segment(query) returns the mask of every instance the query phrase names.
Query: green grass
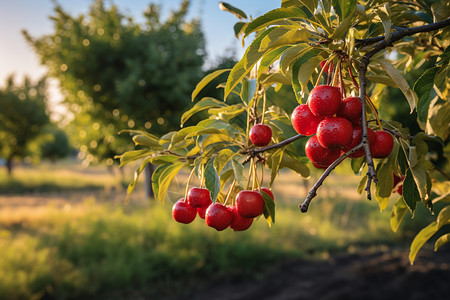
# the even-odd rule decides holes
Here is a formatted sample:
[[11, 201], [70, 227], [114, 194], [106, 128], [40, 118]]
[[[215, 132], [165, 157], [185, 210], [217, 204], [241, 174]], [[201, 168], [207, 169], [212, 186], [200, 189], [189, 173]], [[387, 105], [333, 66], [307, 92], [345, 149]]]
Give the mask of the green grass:
[[147, 201], [134, 201], [126, 207], [114, 199], [123, 199], [124, 195], [105, 194], [102, 199], [86, 198], [84, 202], [32, 207], [4, 207], [0, 209], [0, 298], [5, 299], [38, 299], [44, 297], [62, 299], [78, 297], [83, 298], [105, 295], [126, 298], [136, 292], [147, 297], [164, 297], [177, 291], [187, 291], [211, 280], [218, 280], [227, 276], [242, 277], [257, 277], [284, 261], [300, 258], [319, 259], [327, 257], [330, 253], [360, 246], [401, 243], [407, 245], [417, 227], [424, 224], [426, 214], [420, 211], [415, 214], [419, 224], [412, 225], [408, 219], [398, 234], [392, 233], [389, 227], [389, 213], [380, 213], [376, 202], [364, 200], [355, 192], [355, 176], [330, 177], [320, 191], [320, 197], [314, 199], [307, 214], [299, 213], [298, 206], [306, 192], [299, 183], [299, 177], [283, 173], [273, 190], [276, 197], [277, 209], [276, 222], [271, 229], [263, 218], [256, 220], [247, 232], [217, 231], [206, 226], [203, 220], [197, 217], [192, 224], [186, 225], [173, 222], [171, 215], [171, 204], [181, 195], [176, 190], [170, 194], [165, 206]]

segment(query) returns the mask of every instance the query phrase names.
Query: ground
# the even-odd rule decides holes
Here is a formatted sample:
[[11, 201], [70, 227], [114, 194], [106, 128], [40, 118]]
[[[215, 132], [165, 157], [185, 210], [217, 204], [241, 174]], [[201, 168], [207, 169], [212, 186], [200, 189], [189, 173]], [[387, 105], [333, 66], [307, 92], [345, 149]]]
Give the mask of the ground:
[[274, 299], [278, 300], [299, 299], [414, 299], [448, 299], [450, 290], [450, 248], [443, 249], [438, 253], [424, 250], [411, 267], [408, 260], [408, 250], [386, 248], [381, 250], [360, 250], [352, 254], [337, 254], [324, 261], [295, 261], [283, 264], [262, 278], [249, 280], [241, 277], [236, 280], [226, 279], [210, 283], [206, 288], [183, 296], [178, 299], [193, 299], [197, 300], [216, 299], [232, 300], [243, 299]]

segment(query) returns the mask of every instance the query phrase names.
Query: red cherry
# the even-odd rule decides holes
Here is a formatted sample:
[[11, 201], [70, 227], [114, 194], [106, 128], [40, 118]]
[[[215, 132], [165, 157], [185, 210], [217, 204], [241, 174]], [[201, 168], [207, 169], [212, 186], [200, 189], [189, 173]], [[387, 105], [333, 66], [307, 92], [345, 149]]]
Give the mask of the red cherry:
[[232, 221], [233, 217], [233, 213], [228, 208], [221, 204], [217, 202], [215, 203], [210, 205], [206, 211], [205, 216], [205, 220], [207, 225], [214, 228], [218, 231], [221, 231], [225, 229], [229, 226]]
[[326, 168], [340, 156], [340, 151], [336, 149], [327, 149], [321, 146], [317, 139], [317, 136], [313, 136], [307, 141], [305, 148], [305, 152], [308, 158], [312, 161], [314, 166], [318, 168]]
[[300, 134], [308, 136], [316, 133], [317, 128], [318, 124], [324, 119], [322, 117], [318, 117], [314, 115], [306, 104], [303, 104], [296, 107], [293, 112], [291, 117], [291, 121], [294, 129]]
[[233, 220], [231, 221], [230, 228], [234, 230], [235, 231], [243, 231], [249, 228], [253, 222], [253, 218], [246, 218], [241, 216], [238, 212], [236, 206], [232, 206], [228, 208], [232, 211], [233, 215]]
[[[334, 67], [333, 62], [332, 60], [325, 68], [324, 71], [324, 73], [328, 74], [328, 73], [332, 72]], [[320, 63], [320, 67], [323, 68], [327, 61], [328, 60], [324, 60]]]
[[265, 187], [262, 187], [261, 190], [268, 194], [272, 199], [273, 200], [274, 200], [274, 196], [272, 192], [272, 191]]
[[355, 97], [350, 97], [342, 100], [342, 103], [340, 108], [337, 114], [337, 116], [345, 118], [352, 122], [354, 121], [356, 122], [360, 120], [361, 116], [362, 104], [359, 98]]
[[197, 213], [200, 218], [205, 219], [205, 215], [206, 211], [209, 206], [207, 207], [197, 207], [196, 210], [197, 208]]
[[339, 117], [329, 117], [320, 122], [317, 129], [317, 138], [320, 144], [324, 147], [330, 149], [343, 148], [351, 143], [352, 139], [353, 128], [351, 124], [347, 119]]
[[[353, 129], [352, 138], [352, 142], [345, 148], [341, 151], [344, 153], [352, 149], [357, 146], [361, 143], [362, 135], [362, 127], [360, 126], [355, 126]], [[375, 140], [375, 135], [373, 130], [369, 128], [368, 129], [368, 135], [369, 145], [373, 144]], [[357, 151], [348, 157], [353, 158], [357, 158], [361, 157], [365, 155], [365, 152], [363, 148], [362, 148]]]
[[239, 213], [242, 217], [248, 217], [246, 218], [256, 217], [262, 214], [264, 207], [264, 200], [261, 194], [256, 191], [244, 190], [239, 192], [236, 198], [236, 206]]
[[191, 206], [186, 202], [184, 198], [183, 198], [181, 199], [180, 199], [174, 204], [172, 209], [172, 213], [174, 220], [180, 223], [188, 224], [192, 222], [195, 218], [197, 213], [197, 209]]
[[402, 195], [403, 181], [405, 177], [405, 176], [400, 177], [396, 175], [393, 173], [394, 182], [393, 187], [393, 191], [394, 193], [397, 192], [401, 195]]
[[251, 129], [249, 135], [250, 139], [255, 146], [259, 146], [259, 147], [268, 145], [270, 143], [272, 135], [272, 131], [270, 127], [268, 125], [260, 124], [255, 124]]
[[188, 203], [193, 207], [208, 207], [212, 202], [209, 190], [204, 188], [197, 188], [195, 187], [190, 189], [187, 197], [188, 199]]
[[337, 113], [340, 107], [341, 103], [341, 93], [339, 88], [331, 86], [325, 85], [321, 85], [314, 88], [311, 92], [308, 98], [308, 105], [311, 111], [314, 115], [324, 117], [328, 116], [330, 117]]
[[392, 135], [389, 132], [385, 131], [379, 130], [374, 132], [375, 136], [375, 140], [373, 144], [370, 145], [370, 149], [373, 157], [376, 158], [384, 158], [388, 156], [389, 156], [392, 151], [394, 142]]

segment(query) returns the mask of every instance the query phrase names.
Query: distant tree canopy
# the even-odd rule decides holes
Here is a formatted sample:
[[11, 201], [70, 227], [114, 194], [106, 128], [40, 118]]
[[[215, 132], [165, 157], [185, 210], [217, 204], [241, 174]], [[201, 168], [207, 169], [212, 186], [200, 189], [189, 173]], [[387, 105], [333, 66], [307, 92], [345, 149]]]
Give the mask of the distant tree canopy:
[[124, 129], [150, 129], [157, 134], [179, 127], [179, 117], [191, 102], [189, 96], [195, 85], [203, 75], [202, 69], [205, 53], [203, 36], [198, 20], [185, 21], [190, 1], [183, 1], [178, 9], [172, 12], [166, 20], [161, 20], [160, 6], [150, 4], [144, 14], [145, 20], [144, 24], [138, 24], [131, 18], [120, 13], [115, 5], [106, 7], [103, 0], [96, 0], [92, 5], [87, 15], [72, 16], [57, 4], [54, 9], [54, 14], [51, 18], [54, 25], [54, 33], [33, 39], [25, 30], [24, 35], [40, 57], [42, 63], [48, 68], [50, 76], [58, 80], [65, 98], [64, 102], [67, 108], [74, 116], [71, 126], [71, 136], [85, 163], [94, 163], [102, 161], [112, 164], [114, 155], [125, 152], [130, 147], [129, 138], [126, 134], [117, 136], [117, 132]]
[[26, 148], [29, 143], [40, 134], [42, 128], [50, 122], [46, 109], [47, 109], [46, 86], [45, 79], [41, 79], [35, 85], [26, 77], [21, 85], [15, 82], [12, 75], [7, 80], [6, 88], [0, 89], [0, 151], [0, 156], [5, 157], [9, 174], [12, 172], [12, 162], [15, 157], [23, 157], [26, 153]]

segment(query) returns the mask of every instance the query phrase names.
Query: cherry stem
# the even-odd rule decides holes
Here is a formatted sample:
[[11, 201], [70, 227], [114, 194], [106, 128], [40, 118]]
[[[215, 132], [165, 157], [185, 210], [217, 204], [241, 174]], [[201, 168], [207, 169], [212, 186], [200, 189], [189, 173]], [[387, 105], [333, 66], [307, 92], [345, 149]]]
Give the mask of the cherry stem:
[[[333, 60], [337, 55], [338, 54], [333, 54], [326, 62], [322, 68], [320, 72], [317, 80], [315, 86], [316, 88], [319, 85], [320, 81], [320, 80], [325, 69]], [[330, 71], [328, 67], [328, 76], [329, 78]], [[327, 83], [328, 85], [328, 81], [327, 79]]]
[[187, 197], [190, 184], [191, 180], [195, 170], [195, 166], [190, 173], [190, 174], [188, 178], [186, 186], [184, 198], [186, 202], [187, 201]]
[[337, 85], [338, 78], [338, 75], [341, 63], [341, 59], [339, 59], [337, 63], [336, 69], [333, 77], [332, 84], [330, 85], [335, 86]]
[[231, 185], [230, 186], [230, 187], [225, 200], [223, 205], [226, 206], [229, 199], [234, 189], [236, 183], [236, 179], [234, 179]]
[[266, 92], [264, 88], [263, 91], [263, 107], [262, 111], [261, 122], [259, 123], [264, 124], [264, 118], [266, 110]]
[[253, 173], [253, 169], [254, 159], [252, 156], [250, 160], [251, 161], [249, 169], [248, 180], [246, 189], [247, 191], [250, 187], [250, 183], [252, 178]]
[[343, 77], [342, 72], [342, 65], [340, 65], [339, 70], [340, 87], [342, 97], [345, 98], [346, 98], [346, 93], [344, 85]]
[[317, 191], [319, 187], [323, 184], [324, 181], [330, 174], [335, 168], [338, 165], [344, 160], [351, 155], [363, 147], [363, 143], [360, 143], [360, 144], [348, 151], [342, 155], [331, 164], [324, 172], [316, 182], [309, 192], [306, 198], [303, 203], [299, 206], [300, 210], [304, 213], [307, 212], [309, 205], [313, 198], [317, 195]]

